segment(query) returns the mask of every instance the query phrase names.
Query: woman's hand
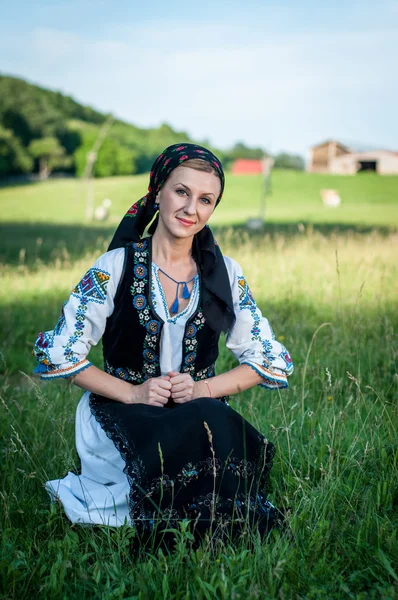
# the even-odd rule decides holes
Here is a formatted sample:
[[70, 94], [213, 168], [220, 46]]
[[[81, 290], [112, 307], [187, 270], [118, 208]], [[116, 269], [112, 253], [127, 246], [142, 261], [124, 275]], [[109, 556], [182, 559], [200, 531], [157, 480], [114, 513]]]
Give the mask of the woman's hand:
[[189, 374], [173, 371], [168, 373], [170, 384], [171, 382], [171, 397], [175, 403], [183, 403], [208, 395], [202, 391], [202, 382], [195, 382]]
[[163, 376], [155, 378], [151, 378], [147, 380], [142, 384], [134, 386], [132, 398], [129, 403], [144, 403], [152, 406], [163, 407], [169, 400], [171, 393], [172, 385], [168, 376]]

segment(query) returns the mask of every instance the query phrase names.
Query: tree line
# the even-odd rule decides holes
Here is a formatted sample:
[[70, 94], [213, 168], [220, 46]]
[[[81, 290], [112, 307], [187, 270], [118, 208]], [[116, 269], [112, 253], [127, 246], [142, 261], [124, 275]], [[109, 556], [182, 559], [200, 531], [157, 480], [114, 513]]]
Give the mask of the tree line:
[[[83, 175], [87, 162], [87, 158], [95, 143], [100, 127], [107, 121], [108, 116], [77, 102], [67, 95], [42, 88], [15, 77], [0, 75], [0, 178], [37, 173], [43, 180], [52, 172], [64, 172], [79, 177]], [[151, 129], [144, 129], [115, 119], [98, 153], [92, 174], [97, 177], [137, 174], [149, 171], [154, 159], [169, 144], [192, 141], [186, 132], [175, 130], [167, 124]], [[239, 141], [231, 150], [212, 149], [219, 156], [227, 169], [236, 158], [262, 158], [266, 153], [263, 148], [251, 148]], [[302, 157], [287, 154], [281, 154], [275, 157], [275, 167], [301, 169], [305, 167]], [[209, 147], [207, 141], [197, 141]]]

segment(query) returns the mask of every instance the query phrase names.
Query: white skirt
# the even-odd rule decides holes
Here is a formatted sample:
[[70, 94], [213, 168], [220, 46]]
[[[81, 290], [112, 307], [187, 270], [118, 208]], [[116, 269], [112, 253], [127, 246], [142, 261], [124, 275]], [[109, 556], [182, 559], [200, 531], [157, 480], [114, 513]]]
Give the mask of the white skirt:
[[85, 392], [82, 397], [77, 408], [76, 417], [76, 446], [81, 462], [81, 476], [70, 472], [62, 479], [53, 480], [46, 483], [46, 488], [52, 499], [60, 501], [68, 518], [74, 523], [87, 524], [101, 524], [109, 526], [121, 526], [126, 522], [131, 524], [128, 507], [129, 487], [127, 478], [123, 470], [126, 464], [112, 441], [108, 437], [91, 412], [89, 404], [89, 392]]

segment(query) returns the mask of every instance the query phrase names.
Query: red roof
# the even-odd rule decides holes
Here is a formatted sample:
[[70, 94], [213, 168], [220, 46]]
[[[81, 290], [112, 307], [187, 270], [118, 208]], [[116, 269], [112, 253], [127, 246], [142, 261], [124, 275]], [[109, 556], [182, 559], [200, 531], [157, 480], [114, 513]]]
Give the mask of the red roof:
[[262, 161], [255, 159], [236, 159], [233, 164], [232, 169], [232, 174], [261, 174], [263, 169]]

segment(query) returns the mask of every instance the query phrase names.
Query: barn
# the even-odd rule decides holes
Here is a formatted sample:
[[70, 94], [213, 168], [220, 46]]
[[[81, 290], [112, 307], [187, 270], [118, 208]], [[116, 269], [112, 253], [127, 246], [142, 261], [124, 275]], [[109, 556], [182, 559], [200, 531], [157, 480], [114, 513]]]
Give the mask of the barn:
[[261, 174], [263, 171], [263, 161], [254, 159], [236, 159], [233, 164], [231, 170], [232, 174]]
[[328, 140], [320, 144], [314, 146], [310, 149], [310, 153], [307, 170], [314, 173], [349, 174], [354, 174], [365, 171], [372, 171], [382, 175], [394, 175], [398, 174], [398, 153], [390, 150], [381, 149], [362, 152], [358, 152], [339, 142], [334, 140]]

